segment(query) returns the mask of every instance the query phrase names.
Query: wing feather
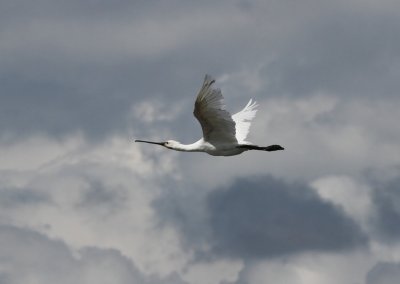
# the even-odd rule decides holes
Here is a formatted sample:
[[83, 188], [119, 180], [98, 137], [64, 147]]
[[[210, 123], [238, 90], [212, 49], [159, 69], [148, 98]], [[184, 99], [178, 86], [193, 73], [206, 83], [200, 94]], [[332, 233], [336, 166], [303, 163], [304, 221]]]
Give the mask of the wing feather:
[[213, 144], [230, 143], [237, 143], [236, 134], [235, 122], [232, 118], [229, 112], [225, 110], [225, 106], [223, 101], [223, 97], [221, 91], [212, 87], [212, 86], [215, 81], [210, 75], [206, 75], [201, 89], [198, 94], [195, 104], [194, 111], [194, 115], [198, 120], [202, 128], [204, 140]]
[[251, 124], [251, 121], [256, 115], [258, 105], [257, 102], [250, 99], [250, 100], [246, 106], [240, 111], [232, 116], [232, 118], [234, 121], [236, 125], [236, 138], [239, 143], [250, 143], [245, 141], [246, 138], [249, 132]]

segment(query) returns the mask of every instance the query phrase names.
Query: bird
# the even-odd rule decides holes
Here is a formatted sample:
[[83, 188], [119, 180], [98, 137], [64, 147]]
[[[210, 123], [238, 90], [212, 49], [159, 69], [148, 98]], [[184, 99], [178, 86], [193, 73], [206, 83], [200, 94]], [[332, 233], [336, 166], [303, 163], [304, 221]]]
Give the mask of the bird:
[[191, 144], [183, 144], [174, 140], [170, 140], [163, 142], [156, 142], [144, 140], [134, 140], [137, 142], [159, 145], [172, 150], [187, 152], [204, 152], [213, 156], [231, 156], [240, 154], [246, 151], [253, 150], [269, 151], [285, 150], [282, 146], [276, 144], [267, 146], [259, 146], [245, 140], [246, 139], [250, 129], [252, 119], [255, 117], [258, 105], [252, 98], [242, 110], [232, 115], [225, 109], [224, 100], [220, 89], [214, 87], [215, 79], [211, 76], [206, 74], [201, 88], [195, 101], [193, 114], [200, 123], [203, 133], [203, 137]]

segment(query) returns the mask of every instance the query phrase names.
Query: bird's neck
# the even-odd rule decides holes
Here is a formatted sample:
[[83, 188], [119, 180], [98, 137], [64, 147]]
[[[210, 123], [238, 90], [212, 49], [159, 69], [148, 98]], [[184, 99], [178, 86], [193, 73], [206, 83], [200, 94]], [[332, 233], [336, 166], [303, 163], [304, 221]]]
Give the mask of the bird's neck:
[[176, 145], [175, 145], [173, 149], [177, 151], [194, 152], [201, 152], [203, 151], [201, 147], [201, 140], [200, 140], [196, 142], [191, 144], [184, 144], [180, 143]]

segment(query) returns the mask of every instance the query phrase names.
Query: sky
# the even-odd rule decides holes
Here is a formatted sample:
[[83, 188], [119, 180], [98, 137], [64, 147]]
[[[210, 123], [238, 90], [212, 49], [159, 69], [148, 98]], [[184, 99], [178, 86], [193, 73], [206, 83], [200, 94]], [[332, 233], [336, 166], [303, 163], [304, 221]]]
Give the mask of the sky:
[[[400, 276], [400, 33], [400, 1], [344, 0], [328, 1], [306, 0], [137, 1], [119, 0], [114, 1], [0, 0], [0, 283], [155, 284], [288, 284], [397, 284]], [[233, 157], [215, 157], [202, 153], [173, 152], [162, 147], [133, 143], [134, 138], [161, 141], [171, 139], [190, 144], [201, 137], [201, 128], [192, 114], [194, 101], [206, 73], [216, 78], [216, 86], [222, 90], [228, 110], [235, 114], [253, 97], [260, 105], [247, 140], [259, 145], [281, 144], [286, 150], [268, 153], [251, 151]]]

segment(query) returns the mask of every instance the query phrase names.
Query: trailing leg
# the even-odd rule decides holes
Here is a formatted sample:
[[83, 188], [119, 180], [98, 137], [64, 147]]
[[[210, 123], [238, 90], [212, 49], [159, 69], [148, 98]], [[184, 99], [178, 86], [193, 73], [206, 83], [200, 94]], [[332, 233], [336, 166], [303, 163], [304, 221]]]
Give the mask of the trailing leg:
[[253, 150], [271, 151], [284, 150], [284, 148], [282, 146], [274, 144], [275, 145], [265, 146], [249, 145], [238, 145], [237, 147], [242, 149]]

